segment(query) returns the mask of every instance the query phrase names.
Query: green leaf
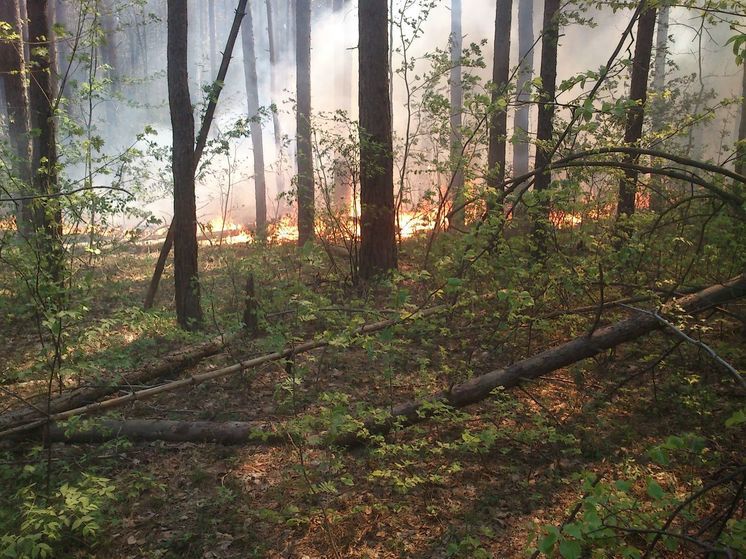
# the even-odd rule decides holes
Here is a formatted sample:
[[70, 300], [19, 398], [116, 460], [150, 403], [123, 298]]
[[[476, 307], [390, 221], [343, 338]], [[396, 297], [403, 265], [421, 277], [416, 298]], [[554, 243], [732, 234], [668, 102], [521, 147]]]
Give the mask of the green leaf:
[[648, 495], [654, 499], [658, 500], [662, 499], [665, 494], [664, 490], [662, 488], [654, 479], [650, 478], [647, 485], [647, 491]]
[[746, 408], [744, 408], [735, 412], [732, 416], [725, 421], [725, 426], [728, 428], [733, 428], [746, 423]]
[[582, 549], [580, 543], [576, 541], [572, 540], [563, 540], [560, 544], [559, 549], [561, 556], [565, 559], [579, 559], [582, 553]]

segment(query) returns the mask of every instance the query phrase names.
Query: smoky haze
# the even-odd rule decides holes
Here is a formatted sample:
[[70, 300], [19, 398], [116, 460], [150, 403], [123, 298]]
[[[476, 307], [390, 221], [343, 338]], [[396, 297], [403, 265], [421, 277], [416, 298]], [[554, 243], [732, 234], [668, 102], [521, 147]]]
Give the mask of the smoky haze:
[[[143, 11], [161, 15], [137, 27], [138, 37], [147, 37], [147, 46], [132, 59], [132, 67], [147, 65], [147, 81], [123, 86], [120, 99], [98, 103], [94, 121], [111, 155], [132, 144], [138, 132], [151, 124], [157, 133], [149, 138], [166, 147], [171, 139], [165, 72], [166, 22], [162, 2], [151, 0]], [[295, 119], [294, 110], [295, 80], [293, 24], [286, 9], [273, 14], [278, 63], [275, 68], [276, 90], [271, 89], [266, 2], [252, 1], [260, 106], [276, 104], [285, 147], [282, 154], [277, 153], [271, 117], [264, 120], [263, 135], [267, 181], [269, 219], [291, 210], [277, 200], [277, 172], [282, 174], [285, 185], [290, 185], [294, 167]], [[312, 35], [312, 102], [314, 114], [339, 110], [349, 111], [351, 118], [357, 119], [357, 5], [350, 0], [341, 12], [333, 12], [327, 2], [313, 4]], [[720, 98], [738, 96], [740, 77], [729, 48], [723, 46], [729, 37], [727, 26], [714, 27], [700, 39], [696, 31], [700, 21], [695, 13], [678, 8], [671, 11], [669, 79], [702, 71], [702, 80], [695, 79], [687, 86], [691, 92], [714, 89]], [[246, 136], [230, 141], [227, 153], [206, 152], [207, 167], [197, 183], [198, 216], [203, 222], [220, 215], [226, 207], [233, 221], [251, 225], [255, 218], [251, 141]], [[558, 80], [604, 65], [629, 21], [631, 11], [591, 11], [583, 15], [595, 19], [595, 28], [572, 23], [564, 27], [560, 38]], [[198, 125], [207, 87], [224, 46], [233, 19], [233, 2], [220, 0], [215, 3], [215, 20], [218, 60], [211, 62], [207, 3], [202, 0], [190, 0], [190, 85]], [[463, 17], [464, 45], [481, 44], [486, 68], [470, 71], [480, 76], [483, 88], [490, 78], [495, 5], [494, 0], [464, 0]], [[236, 120], [247, 116], [242, 48], [238, 38], [210, 137], [228, 132]], [[415, 60], [436, 49], [448, 49], [451, 13], [446, 0], [433, 9], [423, 27], [423, 35], [412, 45], [409, 55]], [[717, 110], [714, 119], [694, 132], [703, 157], [718, 159], [718, 147], [732, 140], [735, 107]], [[401, 138], [406, 131], [406, 90], [401, 75], [394, 73], [393, 118], [395, 135]], [[172, 201], [166, 188], [158, 199], [147, 201], [145, 207], [167, 222], [171, 219]], [[118, 26], [115, 41], [120, 48], [134, 33], [129, 26], [132, 19], [123, 9], [117, 13]], [[511, 65], [517, 65], [518, 2], [514, 2]], [[392, 38], [394, 71], [402, 65], [401, 38], [396, 27]], [[542, 2], [534, 3], [534, 36], [540, 37]], [[559, 101], [570, 101], [581, 93], [578, 87], [560, 97]], [[421, 75], [427, 69], [428, 61], [417, 62], [415, 74]], [[81, 166], [68, 168], [71, 180], [83, 172]], [[534, 65], [537, 73], [540, 61], [540, 44], [535, 48]], [[621, 55], [628, 58], [634, 47], [629, 40]], [[623, 96], [628, 81], [622, 81], [616, 97]], [[531, 128], [535, 128], [535, 107], [530, 108]], [[422, 9], [415, 3], [409, 10], [413, 17]], [[394, 0], [395, 15], [405, 0]], [[124, 220], [121, 225], [133, 226], [132, 220]], [[163, 178], [170, 175], [162, 168]]]

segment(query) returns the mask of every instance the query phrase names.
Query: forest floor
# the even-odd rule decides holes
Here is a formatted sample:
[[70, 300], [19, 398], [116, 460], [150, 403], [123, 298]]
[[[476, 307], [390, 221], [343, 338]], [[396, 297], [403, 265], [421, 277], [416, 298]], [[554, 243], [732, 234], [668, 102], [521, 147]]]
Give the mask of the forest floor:
[[[664, 468], [651, 458], [651, 449], [673, 435], [692, 434], [702, 438], [721, 465], [743, 458], [742, 440], [722, 424], [742, 401], [723, 373], [695, 348], [679, 344], [661, 364], [650, 366], [677, 341], [660, 332], [473, 406], [391, 434], [385, 444], [356, 450], [335, 449], [320, 445], [310, 418], [361, 402], [381, 408], [440, 389], [455, 379], [492, 370], [583, 332], [588, 322], [565, 316], [531, 333], [522, 327], [484, 349], [488, 324], [465, 316], [400, 326], [361, 342], [298, 355], [291, 369], [280, 362], [134, 404], [113, 412], [114, 417], [257, 422], [272, 430], [293, 423], [295, 434], [281, 444], [223, 446], [210, 444], [116, 441], [99, 445], [54, 445], [55, 476], [84, 471], [105, 477], [117, 488], [97, 542], [83, 546], [69, 541], [68, 556], [112, 558], [371, 558], [526, 557], [540, 528], [561, 524], [584, 494], [583, 479], [592, 474], [606, 480], [631, 480], [641, 488], [640, 511], [645, 511], [644, 487], [652, 478], [670, 494], [686, 494], [693, 479], [708, 480], [716, 475], [708, 461], [679, 456]], [[372, 311], [367, 321], [381, 320], [372, 310], [389, 308], [397, 295], [385, 290], [360, 292], [331, 277], [322, 253], [296, 256], [292, 245], [278, 245], [250, 255], [251, 249], [237, 245], [202, 249], [204, 308], [211, 333], [233, 330], [242, 311], [247, 258], [257, 274], [259, 302], [277, 326], [259, 340], [238, 339], [224, 351], [182, 372], [180, 376], [211, 370], [267, 351], [289, 339], [311, 339], [316, 332], [341, 328], [355, 316], [348, 309], [362, 307]], [[70, 335], [75, 341], [66, 357], [67, 384], [102, 382], [201, 338], [176, 331], [170, 304], [173, 297], [169, 266], [158, 297], [161, 307], [147, 314], [139, 309], [156, 255], [131, 252], [109, 258], [97, 274], [84, 325]], [[4, 312], [0, 345], [0, 378], [27, 397], [42, 389], [44, 380], [33, 370], [41, 349], [32, 323], [21, 310]], [[706, 336], [737, 368], [746, 366], [743, 324], [721, 314], [708, 319]], [[7, 452], [10, 465], [37, 452], [22, 444]], [[427, 297], [418, 283], [404, 281], [410, 299], [424, 304]], [[404, 246], [403, 269], [414, 268], [413, 247]], [[625, 315], [621, 309], [604, 316], [604, 323]], [[331, 319], [323, 308], [346, 306]], [[690, 548], [660, 556], [689, 557]], [[0, 411], [17, 404], [2, 395]]]

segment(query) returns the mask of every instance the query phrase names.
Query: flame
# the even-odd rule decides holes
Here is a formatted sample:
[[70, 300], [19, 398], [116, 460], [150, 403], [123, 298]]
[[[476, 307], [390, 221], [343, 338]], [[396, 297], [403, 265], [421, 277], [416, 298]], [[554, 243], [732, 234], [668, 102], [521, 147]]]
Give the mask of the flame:
[[268, 235], [270, 239], [280, 242], [292, 242], [297, 241], [299, 235], [297, 226], [294, 219], [289, 215], [285, 215], [277, 221], [269, 225], [268, 230]]

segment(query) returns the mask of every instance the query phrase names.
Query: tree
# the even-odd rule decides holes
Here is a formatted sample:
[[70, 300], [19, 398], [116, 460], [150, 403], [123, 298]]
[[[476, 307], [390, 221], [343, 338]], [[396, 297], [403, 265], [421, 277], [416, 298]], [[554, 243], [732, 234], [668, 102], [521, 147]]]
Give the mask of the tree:
[[208, 10], [208, 23], [209, 45], [210, 76], [212, 77], [217, 74], [218, 63], [217, 44], [215, 10], [215, 0], [207, 0]]
[[[540, 196], [544, 196], [551, 183], [551, 173], [547, 168], [551, 162], [553, 150], [551, 144], [553, 136], [553, 123], [555, 107], [560, 6], [560, 0], [545, 0], [542, 29], [542, 51], [540, 67], [541, 85], [538, 92], [539, 96], [539, 105], [537, 125], [537, 145], [535, 163], [535, 168], [542, 171], [536, 176], [535, 189]], [[546, 244], [546, 229], [549, 216], [549, 202], [545, 199], [540, 199], [540, 208], [541, 214], [536, 221], [534, 229], [534, 236], [538, 246], [538, 253], [544, 253]]]
[[517, 78], [517, 106], [514, 117], [514, 128], [516, 138], [513, 149], [513, 175], [520, 176], [526, 174], [529, 169], [529, 155], [530, 145], [528, 139], [529, 131], [530, 89], [533, 76], [534, 56], [533, 0], [520, 0], [518, 10], [518, 45], [519, 67]]
[[28, 29], [30, 46], [29, 83], [29, 109], [31, 129], [36, 131], [32, 136], [32, 152], [33, 190], [35, 194], [41, 196], [34, 205], [33, 214], [34, 227], [40, 242], [37, 247], [44, 260], [43, 267], [54, 283], [60, 283], [63, 266], [62, 229], [62, 218], [58, 195], [59, 191], [55, 112], [56, 96], [54, 91], [53, 74], [54, 50], [51, 46], [51, 32], [48, 16], [47, 0], [28, 0], [27, 5]]
[[[656, 8], [647, 6], [642, 12], [638, 21], [635, 49], [632, 65], [630, 89], [630, 101], [635, 104], [628, 109], [625, 127], [624, 143], [628, 145], [639, 144], [642, 134], [645, 106], [647, 95], [648, 79], [656, 18]], [[617, 209], [617, 216], [632, 215], [635, 211], [638, 171], [627, 169], [619, 184], [619, 191]], [[636, 162], [636, 157], [630, 157], [626, 160], [631, 163]]]
[[[10, 0], [0, 3], [0, 20], [8, 23], [12, 34], [0, 42], [0, 75], [4, 92], [5, 108], [8, 119], [8, 127], [11, 147], [15, 158], [13, 167], [16, 178], [22, 183], [21, 193], [25, 193], [32, 180], [31, 155], [31, 146], [29, 132], [29, 99], [25, 81], [26, 63], [25, 65], [22, 35], [23, 31], [21, 21], [20, 8], [17, 0]], [[22, 202], [18, 205], [17, 220], [19, 231], [27, 235], [30, 231], [31, 219], [31, 205], [27, 202]]]
[[[277, 83], [279, 69], [278, 66], [278, 57], [275, 33], [272, 0], [266, 0], [266, 5], [270, 74], [270, 94], [273, 105], [279, 90]], [[282, 165], [282, 133], [280, 121], [277, 110], [273, 110], [272, 114], [275, 150], [276, 164], [275, 174], [276, 180], [276, 190], [277, 194], [283, 193], [285, 189]]]
[[[662, 4], [658, 11], [657, 22], [656, 42], [653, 77], [651, 86], [656, 95], [655, 99], [651, 107], [651, 126], [654, 132], [659, 132], [664, 128], [665, 102], [664, 96], [668, 47], [668, 36], [670, 7]], [[664, 198], [662, 192], [663, 184], [657, 176], [652, 182], [654, 186], [650, 195], [650, 206], [652, 210], [659, 212], [663, 209]]]
[[313, 157], [311, 134], [311, 70], [310, 66], [311, 36], [311, 11], [310, 0], [297, 0], [295, 4], [296, 26], [297, 106], [296, 110], [297, 130], [297, 162], [298, 172], [297, 187], [298, 209], [298, 245], [302, 246], [314, 237], [314, 180]]
[[738, 135], [738, 139], [736, 151], [735, 172], [741, 175], [743, 175], [746, 170], [746, 62], [742, 62], [742, 97]]
[[393, 183], [393, 153], [391, 111], [391, 101], [389, 91], [388, 52], [389, 47], [388, 34], [387, 0], [370, 0], [359, 4], [358, 13], [359, 43], [359, 85], [361, 197], [361, 224], [360, 275], [361, 279], [368, 279], [377, 274], [397, 267], [397, 256]]
[[[451, 0], [451, 25], [450, 48], [451, 69], [450, 74], [450, 100], [451, 110], [450, 125], [451, 129], [450, 148], [451, 169], [454, 174], [451, 195], [455, 207], [462, 205], [464, 194], [464, 173], [461, 153], [463, 148], [462, 131], [463, 93], [461, 59], [463, 47], [462, 18], [462, 0]], [[456, 227], [464, 226], [464, 211], [461, 209], [453, 213], [450, 225]]]
[[510, 39], [512, 12], [512, 0], [497, 0], [496, 10], [492, 86], [492, 97], [489, 134], [488, 165], [488, 185], [494, 189], [502, 185], [505, 176], [507, 123], [507, 92], [509, 77], [510, 49]]
[[245, 8], [245, 20], [242, 25], [243, 61], [248, 113], [253, 150], [256, 215], [256, 226], [259, 236], [263, 236], [266, 230], [267, 220], [266, 185], [264, 163], [263, 134], [259, 111], [259, 105], [258, 86], [252, 10], [250, 1]]
[[173, 137], [173, 148], [172, 169], [174, 185], [174, 258], [175, 296], [177, 319], [181, 327], [191, 331], [201, 327], [203, 318], [201, 306], [198, 273], [198, 249], [194, 168], [194, 119], [189, 90], [187, 63], [187, 42], [188, 24], [187, 3], [182, 0], [168, 0], [167, 65], [168, 94]]

